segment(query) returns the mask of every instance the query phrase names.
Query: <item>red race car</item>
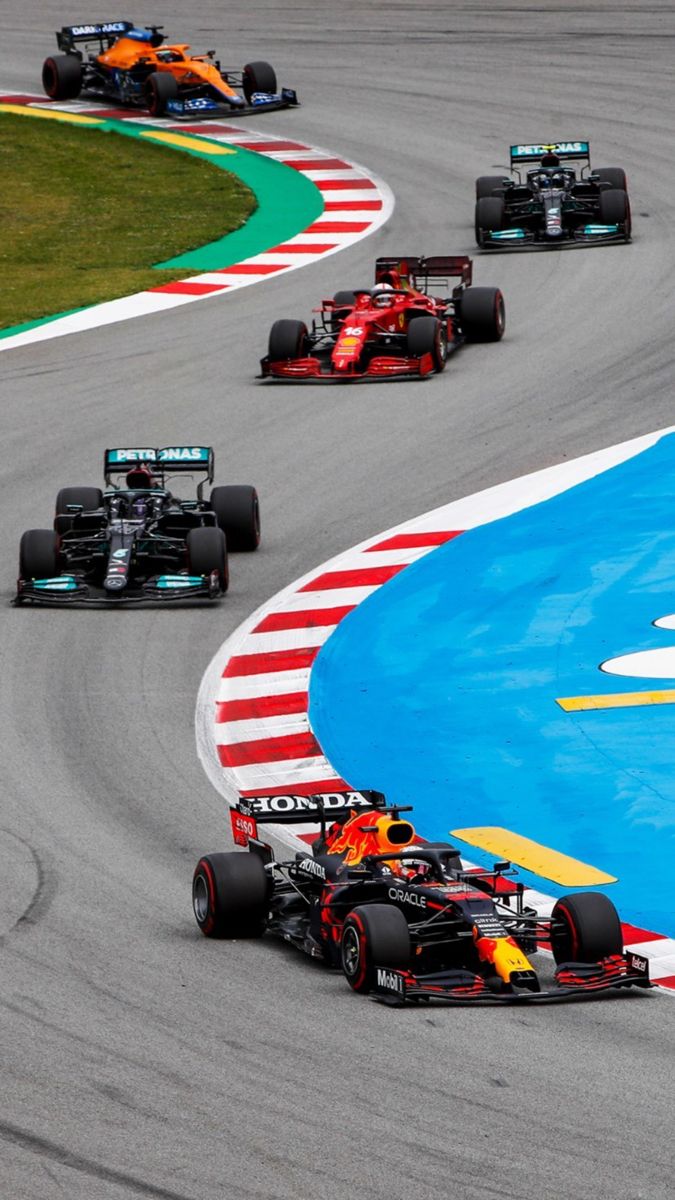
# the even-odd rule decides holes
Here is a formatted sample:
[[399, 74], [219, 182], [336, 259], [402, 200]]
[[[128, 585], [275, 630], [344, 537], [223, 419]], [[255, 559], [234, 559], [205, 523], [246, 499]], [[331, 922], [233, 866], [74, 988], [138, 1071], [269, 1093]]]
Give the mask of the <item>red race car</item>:
[[[310, 331], [302, 320], [278, 319], [271, 328], [268, 355], [260, 361], [263, 378], [326, 380], [408, 376], [421, 377], [444, 370], [448, 355], [466, 342], [497, 341], [503, 336], [505, 325], [504, 297], [498, 288], [472, 286], [472, 260], [466, 256], [383, 258], [376, 260], [374, 288], [337, 292], [332, 300], [323, 301]], [[449, 290], [449, 279], [458, 279], [449, 296], [429, 295], [430, 285]]]

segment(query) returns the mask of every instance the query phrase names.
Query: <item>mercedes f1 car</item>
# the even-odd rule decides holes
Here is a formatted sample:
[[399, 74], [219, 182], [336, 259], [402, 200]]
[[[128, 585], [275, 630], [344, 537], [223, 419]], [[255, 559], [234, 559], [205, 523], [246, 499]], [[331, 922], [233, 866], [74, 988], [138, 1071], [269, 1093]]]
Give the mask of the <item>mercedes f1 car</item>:
[[254, 62], [236, 70], [222, 69], [212, 50], [200, 55], [192, 55], [188, 44], [165, 45], [161, 25], [138, 29], [132, 21], [120, 20], [108, 22], [67, 26], [56, 32], [57, 45], [63, 54], [48, 57], [44, 62], [42, 76], [44, 91], [54, 100], [75, 99], [82, 91], [120, 104], [146, 109], [154, 116], [169, 116], [177, 119], [239, 114], [246, 112], [285, 108], [298, 104], [297, 93], [287, 87], [278, 91], [275, 72], [267, 62]]
[[[505, 325], [504, 297], [498, 288], [472, 286], [472, 260], [465, 256], [412, 257], [379, 259], [375, 263], [375, 287], [340, 291], [322, 302], [310, 331], [302, 320], [279, 319], [272, 325], [267, 356], [260, 361], [262, 378], [321, 381], [384, 378], [411, 376], [422, 378], [444, 369], [449, 354], [470, 341], [497, 341], [503, 336]], [[444, 296], [430, 295], [431, 287], [444, 288]], [[459, 281], [448, 294], [451, 278]]]
[[[464, 869], [457, 848], [447, 843], [418, 844], [414, 827], [400, 816], [408, 807], [387, 806], [382, 793], [353, 791], [311, 796], [277, 795], [242, 798], [231, 814], [234, 841], [249, 851], [208, 854], [200, 859], [193, 877], [193, 908], [198, 925], [208, 938], [260, 937], [267, 930], [343, 973], [352, 990], [394, 1004], [434, 1001], [449, 1003], [501, 1002], [510, 1004], [549, 1001], [635, 986], [649, 987], [648, 962], [641, 956], [623, 952], [621, 925], [615, 907], [603, 893], [577, 893], [559, 898], [547, 919], [525, 904], [523, 883], [514, 883], [509, 862], [497, 862], [490, 870]], [[317, 823], [321, 829], [311, 848], [286, 861], [276, 861], [269, 845], [259, 837], [259, 825], [270, 823]], [[529, 957], [541, 947], [551, 949], [556, 966], [554, 984], [544, 987]]]
[[[510, 146], [510, 162], [512, 178], [499, 176], [482, 176], [476, 182], [475, 233], [477, 243], [483, 250], [514, 249], [532, 246], [541, 248], [576, 243], [629, 242], [631, 237], [631, 212], [624, 169], [614, 167], [591, 171], [589, 142], [585, 141]], [[579, 174], [567, 164], [573, 161], [581, 162]], [[530, 164], [523, 181], [520, 166]]]
[[[228, 588], [228, 550], [256, 550], [260, 539], [259, 503], [255, 488], [248, 485], [214, 486], [207, 501], [203, 496], [204, 481], [213, 482], [214, 454], [210, 447], [185, 446], [160, 449], [134, 448], [106, 449], [104, 459], [105, 493], [94, 487], [65, 487], [58, 491], [53, 529], [32, 529], [21, 537], [19, 575], [15, 602], [120, 604], [132, 602], [185, 600], [199, 597], [215, 601]], [[179, 500], [166, 487], [167, 476], [201, 474], [194, 500]], [[116, 481], [123, 473], [126, 487]]]

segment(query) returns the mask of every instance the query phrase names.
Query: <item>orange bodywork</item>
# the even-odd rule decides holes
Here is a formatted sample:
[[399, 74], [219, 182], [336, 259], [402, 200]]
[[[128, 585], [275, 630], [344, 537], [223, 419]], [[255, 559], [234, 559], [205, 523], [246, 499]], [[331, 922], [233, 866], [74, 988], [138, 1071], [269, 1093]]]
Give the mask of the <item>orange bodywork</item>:
[[140, 42], [136, 39], [122, 36], [107, 50], [96, 56], [96, 61], [106, 68], [127, 71], [139, 66], [146, 66], [155, 71], [172, 75], [180, 85], [193, 86], [200, 84], [210, 85], [225, 96], [239, 100], [238, 94], [225, 80], [208, 55], [189, 56], [190, 44], [163, 45], [157, 48], [146, 42]]
[[[327, 840], [327, 852], [333, 854], [345, 854], [344, 862], [348, 865], [357, 865], [366, 855], [380, 855], [388, 852], [399, 852], [414, 842], [416, 837], [415, 830], [409, 822], [391, 818], [387, 815], [371, 811], [363, 813], [354, 813], [344, 825], [335, 825], [329, 832]], [[394, 872], [400, 870], [401, 865], [399, 860], [390, 860], [389, 865]]]

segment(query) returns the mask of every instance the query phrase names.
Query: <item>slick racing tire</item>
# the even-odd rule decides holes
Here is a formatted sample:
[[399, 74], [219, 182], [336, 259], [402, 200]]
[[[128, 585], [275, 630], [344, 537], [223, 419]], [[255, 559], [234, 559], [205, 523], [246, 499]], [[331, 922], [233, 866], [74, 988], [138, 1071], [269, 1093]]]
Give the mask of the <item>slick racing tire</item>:
[[211, 853], [201, 858], [194, 872], [192, 889], [193, 909], [197, 923], [205, 936], [216, 938], [254, 938], [262, 936], [266, 928], [270, 890], [270, 881], [260, 858], [250, 852]]
[[177, 98], [178, 94], [178, 84], [173, 75], [165, 72], [153, 72], [147, 79], [145, 85], [145, 96], [147, 109], [152, 116], [162, 116], [166, 111], [168, 102]]
[[57, 534], [52, 530], [39, 530], [34, 529], [25, 532], [22, 536], [20, 544], [19, 565], [19, 576], [24, 580], [52, 578], [58, 574], [58, 541]]
[[277, 94], [277, 81], [275, 72], [269, 63], [261, 61], [247, 64], [243, 67], [242, 80], [242, 87], [246, 100], [250, 105], [254, 93], [260, 93]]
[[374, 986], [377, 967], [407, 970], [411, 957], [411, 943], [407, 921], [400, 909], [384, 904], [371, 904], [357, 907], [350, 912], [344, 923], [341, 940], [341, 964], [343, 972], [351, 988], [358, 993], [367, 994]]
[[631, 232], [631, 213], [629, 200], [626, 190], [618, 189], [606, 190], [600, 193], [598, 215], [601, 224], [617, 224], [624, 227], [626, 240], [630, 240]]
[[484, 233], [491, 231], [499, 231], [503, 228], [504, 220], [504, 202], [502, 198], [489, 196], [479, 198], [476, 203], [475, 210], [475, 242], [480, 246], [485, 245]]
[[500, 176], [483, 176], [476, 179], [476, 200], [492, 196], [494, 191], [504, 187], [504, 177]]
[[602, 893], [587, 892], [568, 895], [559, 899], [552, 910], [551, 923], [551, 947], [556, 964], [570, 962], [593, 963], [611, 955], [620, 955], [623, 951], [623, 942], [621, 924], [616, 908], [610, 899]]
[[504, 299], [500, 289], [485, 287], [468, 287], [461, 296], [460, 316], [462, 330], [468, 340], [475, 342], [499, 341], [505, 332], [505, 312]]
[[189, 530], [186, 540], [190, 570], [193, 575], [200, 575], [207, 576], [216, 571], [218, 576], [222, 592], [227, 592], [229, 581], [227, 546], [225, 535], [220, 528], [204, 526]]
[[210, 497], [210, 505], [216, 516], [219, 527], [225, 535], [228, 550], [237, 551], [255, 551], [260, 543], [260, 516], [258, 495], [256, 489], [249, 485], [228, 485], [213, 488]]
[[42, 80], [44, 91], [51, 99], [58, 100], [74, 99], [79, 96], [82, 85], [82, 69], [80, 61], [74, 54], [67, 54], [47, 58], [44, 62], [42, 72]]
[[440, 372], [444, 370], [447, 360], [448, 349], [447, 338], [447, 330], [442, 321], [432, 315], [418, 317], [410, 323], [407, 334], [407, 353], [410, 358], [420, 358], [425, 354], [432, 354], [435, 372]]
[[79, 505], [84, 512], [91, 512], [100, 509], [103, 503], [103, 497], [101, 489], [90, 487], [66, 487], [59, 490], [56, 500], [54, 528], [59, 535], [73, 529], [73, 514], [68, 512], [68, 505]]
[[269, 337], [268, 355], [271, 362], [296, 359], [304, 356], [306, 348], [306, 341], [308, 334], [307, 326], [301, 321], [289, 319], [279, 319], [272, 326]]
[[356, 300], [356, 296], [354, 290], [338, 290], [333, 297], [333, 308], [330, 319], [331, 331], [338, 332], [342, 323], [349, 314], [353, 308]]
[[627, 180], [625, 171], [621, 168], [609, 167], [611, 168], [602, 168], [594, 172], [600, 182], [609, 183], [611, 188], [627, 191]]

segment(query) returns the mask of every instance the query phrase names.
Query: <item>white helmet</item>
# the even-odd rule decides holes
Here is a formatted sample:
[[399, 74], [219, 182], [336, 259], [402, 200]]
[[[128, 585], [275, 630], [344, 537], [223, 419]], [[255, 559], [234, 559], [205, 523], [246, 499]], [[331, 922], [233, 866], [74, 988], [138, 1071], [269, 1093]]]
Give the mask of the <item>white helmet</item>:
[[371, 292], [371, 297], [376, 306], [388, 307], [389, 303], [393, 298], [388, 294], [394, 291], [391, 284], [384, 282], [376, 285]]

